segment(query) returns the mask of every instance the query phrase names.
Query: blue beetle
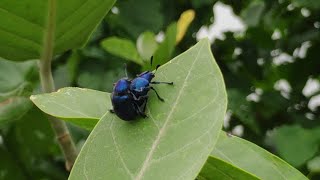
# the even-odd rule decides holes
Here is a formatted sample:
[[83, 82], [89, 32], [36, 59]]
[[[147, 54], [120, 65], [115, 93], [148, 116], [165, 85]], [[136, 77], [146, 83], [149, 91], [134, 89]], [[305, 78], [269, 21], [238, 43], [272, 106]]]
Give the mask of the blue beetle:
[[[160, 101], [164, 101], [164, 99], [160, 97], [158, 93], [151, 85], [152, 84], [164, 84], [173, 85], [173, 82], [161, 82], [153, 81], [151, 80], [155, 77], [155, 73], [149, 71], [145, 71], [132, 80], [129, 88], [131, 93], [132, 93], [133, 97], [138, 105], [139, 105], [139, 107], [143, 109], [143, 112], [145, 110], [146, 102], [148, 98], [148, 94], [149, 90], [153, 90], [156, 94], [158, 98]], [[152, 56], [150, 61], [152, 66], [153, 57], [154, 56]], [[159, 64], [156, 68], [156, 72], [159, 67]]]
[[[122, 120], [129, 121], [133, 120], [139, 116], [146, 117], [147, 117], [133, 97], [133, 96], [129, 89], [131, 81], [130, 81], [126, 78], [122, 78], [115, 83], [113, 91], [111, 95], [111, 98], [113, 109], [109, 111], [112, 113], [115, 113], [118, 117], [122, 119]], [[142, 101], [140, 106], [145, 106]]]
[[[159, 100], [164, 101], [164, 99], [160, 97], [157, 91], [149, 84], [166, 84], [173, 85], [173, 82], [164, 82], [150, 81], [155, 77], [155, 73], [149, 71], [145, 71], [132, 80], [128, 80], [128, 78], [123, 78], [117, 81], [114, 85], [113, 91], [111, 95], [111, 99], [113, 107], [113, 110], [110, 110], [111, 113], [115, 113], [121, 119], [126, 121], [130, 121], [135, 119], [139, 116], [143, 117], [147, 117], [145, 113], [144, 114], [148, 98], [148, 93], [150, 89], [155, 92]], [[152, 56], [151, 58], [151, 66], [152, 64]], [[126, 77], [128, 77], [127, 74], [126, 72]], [[159, 66], [155, 69], [157, 70]]]

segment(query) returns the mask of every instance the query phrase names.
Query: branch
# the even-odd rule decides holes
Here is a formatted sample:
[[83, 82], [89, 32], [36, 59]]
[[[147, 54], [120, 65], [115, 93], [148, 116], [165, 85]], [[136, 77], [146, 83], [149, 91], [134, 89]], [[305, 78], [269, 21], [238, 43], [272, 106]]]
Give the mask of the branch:
[[[56, 0], [49, 0], [48, 9], [47, 25], [44, 37], [43, 49], [40, 61], [39, 62], [39, 70], [42, 88], [42, 92], [49, 93], [55, 91], [55, 88], [51, 70], [51, 62], [53, 54], [54, 42], [54, 38], [56, 11]], [[50, 116], [49, 120], [54, 131], [60, 147], [63, 153], [66, 160], [66, 168], [69, 172], [72, 167], [77, 156], [77, 152], [73, 141], [69, 133], [66, 123], [54, 117]]]

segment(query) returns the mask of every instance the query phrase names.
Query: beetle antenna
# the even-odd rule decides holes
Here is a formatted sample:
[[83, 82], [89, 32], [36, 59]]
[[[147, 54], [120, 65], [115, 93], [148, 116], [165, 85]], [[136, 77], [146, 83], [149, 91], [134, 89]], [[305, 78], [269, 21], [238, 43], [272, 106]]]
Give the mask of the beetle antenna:
[[150, 64], [152, 68], [153, 60], [153, 56], [151, 56], [150, 60]]
[[124, 63], [124, 70], [126, 78], [128, 78], [127, 65], [128, 64]]
[[156, 70], [161, 66], [159, 65], [157, 65], [156, 68]]
[[155, 74], [160, 66], [161, 65], [157, 65], [154, 73]]

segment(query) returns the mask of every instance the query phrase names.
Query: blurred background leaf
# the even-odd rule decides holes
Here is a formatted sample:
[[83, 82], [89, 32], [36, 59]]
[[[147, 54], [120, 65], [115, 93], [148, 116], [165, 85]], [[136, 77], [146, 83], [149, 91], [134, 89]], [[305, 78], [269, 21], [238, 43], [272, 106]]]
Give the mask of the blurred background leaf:
[[[59, 44], [62, 53], [55, 56], [52, 66], [57, 87], [74, 86], [110, 92], [118, 79], [125, 76], [123, 64], [127, 62], [129, 75], [132, 77], [144, 70], [153, 70], [150, 66], [150, 56], [155, 55], [154, 65], [162, 64], [187, 49], [202, 37], [209, 36], [211, 40], [211, 49], [223, 74], [229, 94], [229, 111], [225, 121], [224, 130], [238, 135], [287, 160], [309, 178], [318, 179], [320, 173], [317, 169], [317, 158], [320, 154], [319, 147], [320, 143], [316, 138], [320, 124], [320, 90], [319, 86], [320, 72], [319, 50], [320, 46], [320, 5], [318, 0], [247, 0], [243, 1], [209, 0], [176, 1], [166, 0], [122, 0], [116, 2], [110, 12], [97, 27], [85, 47], [64, 52], [66, 46]], [[17, 127], [16, 123], [24, 120], [29, 111], [34, 111], [27, 96], [38, 91], [37, 65], [33, 60], [24, 64], [10, 62], [0, 59], [0, 130], [4, 142], [8, 142], [7, 132], [12, 132], [11, 127]], [[35, 54], [39, 55], [37, 43], [42, 43], [42, 37], [38, 25], [44, 25], [43, 16], [38, 17], [44, 10], [43, 2], [39, 2], [38, 6], [30, 6], [28, 11], [23, 10], [26, 4], [39, 1], [15, 2], [6, 0], [0, 2], [0, 7], [16, 14], [10, 14], [6, 11], [2, 11], [1, 26], [5, 31], [0, 32], [0, 42], [5, 42], [7, 46], [0, 46], [0, 57], [12, 60], [33, 59]], [[140, 58], [144, 63], [136, 63], [116, 54], [106, 51], [101, 45], [104, 39], [115, 37], [130, 43], [134, 53], [128, 55]], [[194, 11], [194, 18], [187, 28], [181, 42], [177, 37], [181, 32], [180, 24], [184, 11]], [[61, 159], [61, 154], [54, 154], [42, 161], [55, 166], [61, 174], [66, 175]], [[73, 136], [80, 148], [88, 134], [87, 132], [71, 126]], [[11, 36], [6, 31], [19, 32], [24, 37], [33, 39], [37, 44]], [[76, 33], [67, 36], [74, 36], [78, 40], [71, 43], [79, 45], [87, 39]], [[36, 23], [34, 29], [23, 26], [28, 24], [21, 17]], [[17, 178], [31, 173], [34, 171], [24, 170], [20, 174], [16, 173]], [[7, 23], [18, 25], [25, 28], [10, 28]], [[21, 167], [21, 163], [13, 162], [10, 167]], [[44, 179], [50, 176], [42, 169]], [[19, 46], [20, 50], [13, 50], [11, 46]], [[301, 151], [292, 152], [298, 146]], [[3, 148], [4, 153], [10, 152], [7, 148]], [[62, 13], [60, 17], [59, 22], [64, 18]], [[88, 4], [82, 8], [93, 7]], [[15, 4], [7, 7], [8, 2]], [[40, 127], [33, 127], [34, 132]], [[67, 8], [68, 12], [73, 10], [73, 8]], [[234, 29], [235, 25], [242, 28]], [[76, 1], [78, 5], [84, 2]], [[62, 29], [58, 34], [63, 35]], [[111, 47], [117, 47], [114, 43]]]
[[32, 104], [29, 99], [35, 85], [33, 81], [37, 80], [36, 63], [35, 61], [24, 62], [22, 63], [17, 63], [1, 59], [0, 58], [0, 126], [13, 120], [17, 120], [31, 108]]
[[283, 126], [274, 130], [273, 134], [271, 136], [273, 142], [276, 149], [279, 153], [282, 158], [294, 166], [298, 167], [304, 164], [315, 155], [318, 151], [320, 140], [320, 128], [305, 129], [297, 125], [292, 126]]
[[139, 53], [143, 60], [149, 60], [151, 56], [153, 56], [154, 53], [158, 46], [158, 43], [156, 42], [155, 35], [153, 32], [147, 31], [139, 35], [136, 46]]
[[119, 38], [115, 37], [110, 37], [106, 39], [104, 39], [101, 43], [102, 47], [107, 51], [112, 54], [128, 60], [130, 60], [138, 64], [142, 65], [143, 63], [139, 55], [134, 43], [129, 40]]

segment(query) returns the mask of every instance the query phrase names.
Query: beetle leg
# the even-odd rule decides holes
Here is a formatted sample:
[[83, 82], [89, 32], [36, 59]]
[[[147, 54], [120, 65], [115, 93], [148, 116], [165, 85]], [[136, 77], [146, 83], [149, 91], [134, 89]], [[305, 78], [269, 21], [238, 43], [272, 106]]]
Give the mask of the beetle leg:
[[111, 113], [115, 113], [113, 109], [110, 109], [109, 112]]
[[148, 95], [140, 96], [138, 98], [134, 95], [135, 94], [131, 92], [131, 94], [132, 96], [135, 101], [139, 101], [143, 99], [147, 99], [149, 96]]
[[126, 77], [127, 78], [128, 78], [127, 65], [128, 64], [124, 63], [124, 70]]
[[133, 103], [135, 107], [137, 113], [144, 118], [147, 118], [148, 117], [140, 108], [136, 103]]
[[150, 82], [150, 84], [164, 84], [173, 85], [173, 82], [162, 82], [152, 81], [154, 82]]
[[142, 106], [143, 106], [143, 112], [145, 112], [147, 103], [147, 102], [146, 100]]
[[164, 99], [160, 97], [157, 91], [151, 86], [149, 88], [155, 92], [157, 96], [160, 101], [164, 102]]

